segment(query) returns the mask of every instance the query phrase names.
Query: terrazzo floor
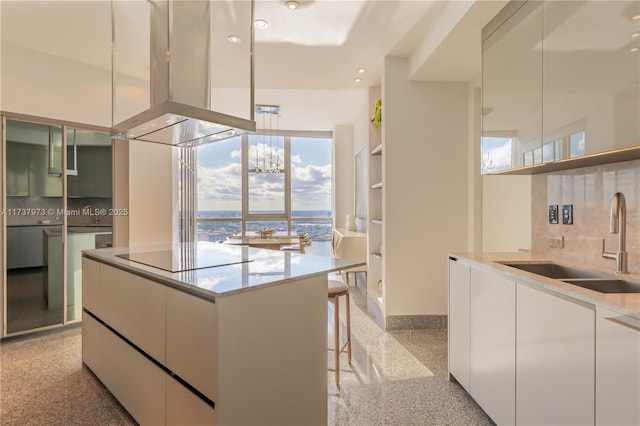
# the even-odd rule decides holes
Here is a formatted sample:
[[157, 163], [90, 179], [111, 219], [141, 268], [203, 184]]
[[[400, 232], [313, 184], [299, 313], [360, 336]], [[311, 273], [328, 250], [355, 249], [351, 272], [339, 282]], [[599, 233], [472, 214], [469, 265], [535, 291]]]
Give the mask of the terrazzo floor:
[[[367, 313], [351, 300], [353, 355], [352, 364], [348, 366], [345, 353], [341, 357], [340, 388], [335, 385], [332, 354], [328, 352], [328, 425], [489, 425], [494, 424], [457, 383], [447, 381], [447, 330], [407, 330], [384, 332]], [[0, 425], [131, 425], [136, 423], [87, 368], [83, 368], [81, 360], [81, 327], [72, 327], [42, 334], [5, 341], [0, 344]], [[329, 341], [332, 342], [332, 323], [328, 320]], [[344, 312], [341, 308], [341, 322], [344, 318]], [[332, 318], [330, 304], [328, 317]]]

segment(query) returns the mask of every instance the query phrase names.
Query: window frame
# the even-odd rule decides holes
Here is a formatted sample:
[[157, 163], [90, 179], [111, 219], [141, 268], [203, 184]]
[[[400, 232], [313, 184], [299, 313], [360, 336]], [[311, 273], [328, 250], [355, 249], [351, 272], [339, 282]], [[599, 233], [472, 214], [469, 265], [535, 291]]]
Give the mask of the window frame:
[[[334, 217], [333, 204], [331, 208], [331, 217], [292, 217], [291, 204], [292, 185], [291, 180], [291, 137], [304, 138], [320, 138], [329, 139], [332, 145], [331, 163], [333, 169], [335, 162], [335, 152], [333, 148], [335, 141], [333, 131], [287, 131], [279, 130], [271, 131], [259, 130], [254, 133], [242, 135], [240, 140], [242, 173], [241, 182], [241, 216], [231, 218], [197, 217], [196, 233], [200, 222], [241, 222], [241, 236], [247, 235], [247, 222], [287, 222], [287, 235], [292, 235], [293, 225], [297, 222], [331, 222], [333, 228]], [[249, 167], [249, 139], [250, 135], [271, 135], [284, 138], [284, 175], [285, 179], [284, 186], [284, 213], [249, 213], [249, 176], [251, 172], [255, 171], [255, 167]], [[335, 179], [332, 178], [332, 191], [335, 191]]]

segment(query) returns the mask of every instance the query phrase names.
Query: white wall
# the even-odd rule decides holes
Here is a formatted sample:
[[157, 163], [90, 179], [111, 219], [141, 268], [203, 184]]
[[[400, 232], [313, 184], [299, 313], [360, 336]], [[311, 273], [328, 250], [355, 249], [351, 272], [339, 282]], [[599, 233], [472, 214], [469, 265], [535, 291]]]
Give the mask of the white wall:
[[[256, 88], [255, 97], [256, 104], [280, 105], [280, 113], [277, 124], [279, 129], [288, 130], [333, 131], [336, 126], [345, 125], [352, 125], [360, 118], [362, 109], [366, 108], [367, 96], [366, 88], [355, 90], [269, 90]], [[240, 89], [216, 89], [213, 105], [214, 110], [219, 109], [224, 112], [242, 117], [247, 116], [247, 104], [242, 102], [244, 91]], [[261, 124], [259, 120], [256, 127], [261, 128]]]
[[385, 270], [384, 283], [386, 315], [442, 315], [447, 313], [447, 252], [464, 251], [467, 246], [467, 213], [468, 209], [467, 154], [468, 139], [467, 124], [467, 83], [415, 82], [408, 81], [408, 63], [407, 59], [387, 57], [385, 63], [382, 92], [384, 132], [384, 184]]
[[334, 226], [340, 228], [344, 227], [346, 215], [354, 213], [354, 154], [353, 150], [354, 142], [354, 137], [353, 126], [343, 125], [335, 127], [334, 134], [334, 160], [332, 178], [334, 182], [334, 186], [333, 203], [335, 215], [334, 220]]
[[482, 249], [487, 252], [509, 252], [531, 249], [531, 176], [507, 175], [484, 175], [482, 179], [483, 194], [482, 224], [483, 233], [482, 238]]
[[116, 172], [112, 176], [112, 186], [113, 190], [112, 199], [112, 204], [114, 209], [127, 209], [127, 215], [117, 215], [112, 218], [113, 230], [113, 247], [124, 247], [129, 246], [129, 185], [129, 141], [123, 140], [116, 140], [113, 144], [112, 156], [114, 164], [118, 165]]
[[0, 109], [7, 111], [94, 125], [111, 127], [111, 74], [109, 70], [91, 66], [17, 46], [3, 41], [1, 50], [2, 56]]
[[174, 232], [176, 225], [174, 221], [174, 214], [178, 200], [175, 196], [177, 185], [175, 170], [176, 164], [174, 151], [178, 149], [167, 145], [142, 142], [129, 143], [129, 225], [129, 246], [170, 243], [174, 241]]

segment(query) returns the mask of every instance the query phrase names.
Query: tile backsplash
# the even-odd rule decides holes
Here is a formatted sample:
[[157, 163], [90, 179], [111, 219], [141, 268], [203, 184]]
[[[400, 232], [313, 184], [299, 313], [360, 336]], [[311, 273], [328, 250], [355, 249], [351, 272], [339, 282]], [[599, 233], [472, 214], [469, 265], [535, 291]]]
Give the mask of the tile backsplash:
[[[532, 252], [543, 254], [553, 260], [588, 265], [595, 269], [613, 272], [615, 268], [615, 261], [601, 258], [602, 241], [604, 237], [607, 251], [616, 252], [618, 244], [618, 235], [609, 234], [609, 221], [612, 196], [617, 192], [621, 192], [625, 195], [627, 210], [626, 249], [628, 253], [628, 268], [630, 273], [640, 274], [640, 160], [625, 162], [589, 167], [533, 176], [532, 183]], [[562, 225], [562, 205], [573, 204], [573, 225]], [[559, 224], [548, 224], [548, 205], [559, 205]], [[549, 238], [564, 236], [564, 248], [549, 248]]]

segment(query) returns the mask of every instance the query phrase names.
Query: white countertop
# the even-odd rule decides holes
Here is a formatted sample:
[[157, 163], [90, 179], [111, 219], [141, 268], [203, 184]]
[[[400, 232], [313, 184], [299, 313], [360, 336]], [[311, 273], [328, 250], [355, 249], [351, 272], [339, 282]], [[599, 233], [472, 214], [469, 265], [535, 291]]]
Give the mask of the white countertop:
[[168, 245], [140, 247], [122, 247], [83, 251], [83, 256], [133, 273], [169, 286], [174, 287], [212, 301], [217, 297], [230, 295], [238, 292], [255, 290], [261, 287], [281, 284], [301, 278], [315, 276], [362, 265], [367, 262], [332, 258], [328, 256], [317, 256], [293, 252], [288, 252], [200, 241], [198, 245], [199, 256], [207, 255], [208, 250], [213, 257], [221, 250], [240, 257], [247, 257], [252, 261], [223, 266], [210, 267], [179, 272], [172, 272], [118, 257], [117, 255], [179, 249], [180, 245]]
[[600, 306], [636, 318], [640, 319], [640, 293], [602, 293], [573, 285], [557, 280], [507, 266], [497, 262], [511, 261], [526, 262], [537, 262], [546, 261], [592, 271], [607, 275], [607, 278], [620, 279], [635, 281], [640, 281], [640, 275], [636, 274], [617, 275], [610, 271], [596, 270], [588, 265], [571, 264], [563, 261], [557, 262], [546, 257], [526, 252], [508, 253], [452, 253], [449, 257], [453, 257], [463, 262], [467, 262], [482, 269], [499, 274], [509, 279], [517, 281], [532, 287], [536, 287], [567, 296], [596, 306]]

